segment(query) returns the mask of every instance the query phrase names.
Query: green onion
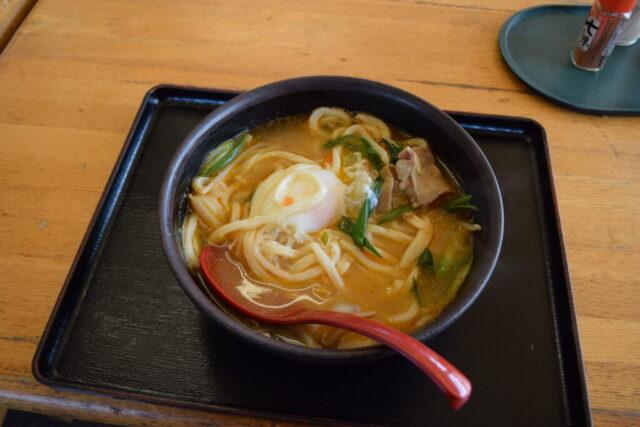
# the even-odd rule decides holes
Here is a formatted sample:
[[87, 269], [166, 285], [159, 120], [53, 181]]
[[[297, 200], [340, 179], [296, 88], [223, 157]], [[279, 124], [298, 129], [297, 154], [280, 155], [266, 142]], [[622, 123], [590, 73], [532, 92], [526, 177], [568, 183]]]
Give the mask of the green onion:
[[345, 167], [350, 166], [356, 162], [357, 158], [358, 157], [354, 154], [356, 153], [352, 153], [343, 158], [343, 162], [342, 162]]
[[368, 198], [370, 201], [370, 207], [369, 214], [371, 214], [376, 207], [379, 201], [379, 197], [384, 183], [383, 177], [379, 176], [374, 180], [371, 190], [371, 193], [369, 193]]
[[380, 192], [383, 184], [383, 180], [381, 177], [377, 177], [374, 182], [361, 208], [358, 216], [354, 223], [352, 230], [352, 236], [354, 240], [359, 247], [363, 247], [364, 243], [366, 230], [369, 218], [371, 214], [377, 205]]
[[439, 258], [438, 263], [435, 267], [436, 276], [443, 278], [449, 281], [458, 273], [463, 266], [471, 262], [473, 253], [471, 248], [461, 245], [460, 242], [450, 241]]
[[329, 231], [327, 230], [323, 230], [320, 235], [321, 240], [322, 244], [326, 246], [329, 240], [330, 236]]
[[245, 131], [222, 143], [209, 153], [198, 174], [200, 176], [208, 176], [221, 170], [234, 160], [238, 155], [250, 137], [249, 133]]
[[384, 165], [380, 156], [378, 153], [366, 139], [362, 138], [362, 143], [364, 148], [362, 153], [365, 154], [373, 167], [377, 170], [380, 170]]
[[435, 265], [433, 256], [431, 252], [428, 248], [425, 248], [425, 249], [419, 257], [418, 256], [417, 262], [418, 266], [425, 268], [428, 268], [433, 269]]
[[422, 299], [420, 293], [419, 289], [419, 285], [415, 278], [413, 278], [413, 285], [411, 289], [412, 293], [413, 292], [419, 307], [423, 307]]
[[344, 217], [341, 217], [337, 224], [339, 229], [346, 234], [350, 235], [351, 236], [353, 225], [353, 221], [348, 217], [342, 216]]
[[360, 210], [359, 214], [354, 223], [351, 231], [351, 235], [355, 243], [360, 247], [362, 247], [364, 243], [366, 229], [370, 213], [370, 199], [371, 198], [367, 197], [362, 206]]
[[[348, 135], [350, 136], [341, 136], [330, 140], [324, 144], [324, 148], [326, 149], [330, 149], [334, 147], [339, 145], [343, 145], [348, 147], [351, 148], [350, 146], [352, 145], [350, 141], [352, 136], [353, 135]], [[355, 148], [355, 146], [352, 147]]]
[[476, 211], [479, 209], [470, 203], [472, 195], [463, 195], [451, 201], [446, 207], [446, 211], [467, 210], [471, 210]]
[[358, 244], [351, 233], [351, 228], [353, 224], [350, 218], [344, 217], [338, 222], [338, 228], [346, 234], [350, 236], [356, 245], [361, 248], [363, 247], [367, 249], [375, 255], [382, 258], [382, 256], [374, 245], [365, 237], [363, 241], [362, 245], [358, 245]]
[[366, 230], [369, 218], [376, 206], [383, 182], [382, 177], [377, 177], [371, 189], [360, 210], [358, 217], [355, 222], [350, 217], [342, 217], [338, 222], [338, 228], [346, 234], [350, 236], [355, 244], [360, 248], [365, 248], [382, 259], [382, 256], [377, 249], [366, 237]]
[[324, 148], [328, 149], [340, 145], [353, 151], [362, 153], [376, 170], [380, 170], [384, 165], [380, 156], [371, 145], [370, 142], [363, 138], [356, 135], [344, 135], [331, 140], [324, 144]]
[[379, 219], [378, 224], [382, 224], [391, 221], [399, 216], [411, 211], [413, 208], [409, 205], [404, 205], [397, 208], [391, 210], [384, 215]]
[[402, 148], [389, 139], [383, 138], [382, 137], [382, 142], [385, 146], [389, 152], [391, 160], [391, 163], [396, 163], [399, 154], [402, 150]]
[[379, 258], [383, 258], [382, 256], [374, 245], [365, 237], [363, 241], [363, 244], [365, 248], [366, 248]]

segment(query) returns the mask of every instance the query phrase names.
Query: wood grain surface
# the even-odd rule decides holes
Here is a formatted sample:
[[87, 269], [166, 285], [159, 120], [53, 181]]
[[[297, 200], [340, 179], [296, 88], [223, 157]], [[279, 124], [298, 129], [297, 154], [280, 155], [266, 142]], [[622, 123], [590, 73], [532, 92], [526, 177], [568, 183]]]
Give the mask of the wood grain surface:
[[35, 4], [36, 0], [0, 0], [0, 52], [3, 49], [28, 13], [33, 5]]
[[212, 424], [275, 425], [269, 420], [255, 420], [50, 389], [35, 382], [29, 369], [34, 350], [145, 91], [161, 82], [242, 90], [287, 77], [318, 74], [352, 75], [378, 80], [404, 88], [446, 109], [529, 117], [540, 122], [547, 131], [595, 423], [599, 425], [640, 425], [640, 203], [640, 119], [589, 116], [570, 112], [536, 96], [507, 69], [498, 53], [497, 34], [504, 21], [519, 9], [533, 5], [533, 1], [414, 0], [330, 1], [325, 2], [172, 0], [157, 1], [39, 0], [0, 56], [0, 353], [0, 405], [101, 421], [149, 425]]

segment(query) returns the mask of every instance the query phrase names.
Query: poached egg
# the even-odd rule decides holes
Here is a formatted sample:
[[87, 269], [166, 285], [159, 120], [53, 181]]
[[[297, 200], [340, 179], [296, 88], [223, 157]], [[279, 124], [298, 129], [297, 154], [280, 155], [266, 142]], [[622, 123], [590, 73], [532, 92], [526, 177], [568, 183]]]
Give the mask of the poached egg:
[[271, 216], [280, 216], [279, 221], [288, 225], [292, 225], [301, 231], [309, 233], [318, 231], [331, 225], [345, 212], [344, 197], [346, 186], [334, 173], [313, 164], [297, 164], [287, 168], [274, 172], [258, 185], [256, 189], [250, 211], [250, 217], [266, 215]]

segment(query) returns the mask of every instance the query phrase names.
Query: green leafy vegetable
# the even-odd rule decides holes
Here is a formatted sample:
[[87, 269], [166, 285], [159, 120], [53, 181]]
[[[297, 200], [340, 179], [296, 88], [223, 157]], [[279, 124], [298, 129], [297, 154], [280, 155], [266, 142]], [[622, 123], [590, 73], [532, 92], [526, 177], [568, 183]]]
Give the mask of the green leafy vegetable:
[[357, 157], [354, 152], [344, 157], [343, 162], [343, 164], [345, 167], [353, 165], [357, 160]]
[[330, 149], [336, 146], [341, 145], [354, 151], [358, 151], [358, 146], [361, 138], [354, 135], [347, 135], [343, 136], [340, 136], [336, 138], [330, 140], [324, 144], [324, 149]]
[[465, 210], [470, 210], [477, 211], [478, 209], [476, 206], [471, 204], [472, 195], [464, 195], [453, 200], [446, 206], [446, 210], [450, 211]]
[[356, 245], [361, 248], [364, 246], [366, 248], [378, 257], [382, 258], [377, 248], [364, 236], [362, 245], [359, 244], [353, 236], [353, 230], [354, 224], [351, 218], [345, 217], [341, 217], [338, 223], [338, 227], [341, 231], [350, 236]]
[[376, 170], [380, 170], [383, 166], [382, 159], [372, 146], [370, 142], [360, 136], [354, 135], [344, 135], [331, 140], [324, 144], [324, 148], [328, 149], [340, 145], [355, 152], [359, 152], [362, 153]]
[[375, 255], [380, 258], [384, 258], [382, 256], [374, 245], [365, 237], [363, 241], [363, 243], [364, 247], [365, 247]]
[[371, 189], [360, 210], [358, 217], [355, 221], [348, 217], [342, 217], [338, 223], [338, 228], [346, 234], [350, 236], [355, 244], [360, 248], [365, 248], [380, 258], [383, 258], [377, 249], [366, 237], [366, 230], [369, 218], [371, 214], [376, 207], [383, 182], [383, 178], [379, 177], [374, 181]]
[[467, 260], [469, 261], [461, 267], [458, 272], [453, 279], [447, 291], [447, 300], [450, 301], [454, 298], [465, 279], [470, 269], [471, 265], [471, 260]]
[[417, 279], [413, 278], [413, 285], [411, 289], [412, 293], [413, 292], [419, 307], [423, 307], [423, 304], [419, 288], [419, 283], [415, 280]]
[[377, 176], [372, 184], [371, 191], [368, 196], [368, 200], [370, 201], [370, 207], [369, 214], [371, 214], [376, 207], [378, 203], [383, 184], [384, 184], [384, 180], [381, 176]]
[[330, 235], [328, 230], [323, 230], [320, 235], [321, 240], [322, 244], [326, 246], [329, 241]]
[[385, 138], [382, 138], [382, 142], [385, 146], [389, 152], [391, 160], [392, 163], [396, 163], [399, 154], [402, 150], [403, 149], [392, 141]]
[[384, 165], [382, 159], [378, 153], [373, 147], [370, 142], [363, 138], [361, 138], [364, 149], [363, 150], [363, 154], [365, 154], [373, 167], [377, 170], [380, 170]]
[[382, 177], [377, 177], [374, 182], [361, 208], [358, 216], [354, 223], [352, 230], [352, 237], [358, 246], [362, 247], [364, 244], [366, 230], [369, 218], [371, 214], [377, 205], [383, 182]]
[[433, 256], [431, 252], [428, 248], [425, 248], [425, 249], [422, 254], [418, 257], [417, 263], [419, 267], [433, 269], [435, 264]]
[[391, 210], [384, 215], [378, 220], [378, 224], [382, 224], [391, 221], [399, 216], [411, 211], [413, 208], [409, 205], [404, 205], [397, 208]]
[[353, 226], [353, 221], [348, 217], [342, 216], [344, 217], [341, 217], [337, 224], [339, 229], [346, 234], [351, 235]]
[[234, 160], [242, 150], [250, 137], [249, 133], [245, 131], [222, 143], [209, 153], [198, 174], [200, 176], [208, 176], [221, 170]]
[[470, 268], [473, 256], [472, 248], [455, 239], [454, 241], [449, 243], [442, 254], [438, 259], [438, 264], [434, 267], [436, 278], [449, 284], [446, 294], [447, 300], [451, 300], [455, 295], [463, 282]]
[[438, 259], [438, 262], [434, 269], [437, 276], [447, 281], [451, 281], [455, 275], [459, 273], [460, 269], [471, 262], [473, 253], [472, 248], [463, 240], [462, 235], [457, 235], [450, 239], [444, 250]]

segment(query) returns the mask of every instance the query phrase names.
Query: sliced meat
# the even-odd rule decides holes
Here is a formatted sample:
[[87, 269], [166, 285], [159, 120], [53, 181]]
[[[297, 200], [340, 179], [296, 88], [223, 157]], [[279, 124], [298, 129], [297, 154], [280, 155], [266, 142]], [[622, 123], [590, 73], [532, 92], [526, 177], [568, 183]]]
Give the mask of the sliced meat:
[[442, 174], [435, 162], [435, 159], [428, 147], [421, 146], [415, 147], [406, 146], [399, 154], [396, 164], [396, 171], [399, 181], [399, 187], [407, 193], [411, 198], [412, 203], [414, 207], [427, 205], [443, 194], [450, 192], [454, 190], [451, 184]]
[[386, 165], [380, 170], [380, 174], [384, 181], [382, 187], [376, 208], [376, 212], [383, 214], [390, 210], [392, 205], [392, 199], [395, 182], [395, 178], [391, 169], [394, 166]]

